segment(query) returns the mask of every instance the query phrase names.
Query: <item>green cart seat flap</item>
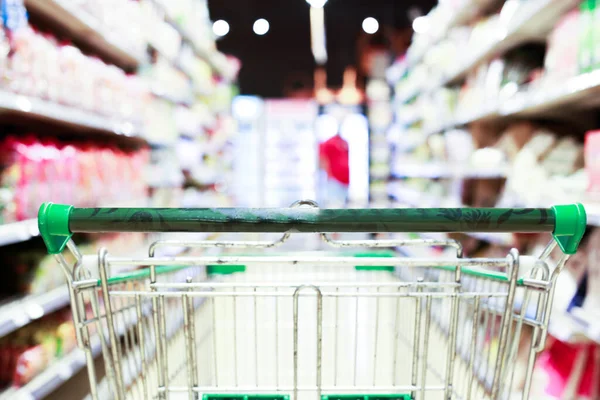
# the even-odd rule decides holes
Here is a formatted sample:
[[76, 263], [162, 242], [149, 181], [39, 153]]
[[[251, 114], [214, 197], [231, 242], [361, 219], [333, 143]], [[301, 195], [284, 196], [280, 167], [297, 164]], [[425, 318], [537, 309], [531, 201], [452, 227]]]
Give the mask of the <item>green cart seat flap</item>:
[[289, 400], [291, 396], [282, 394], [203, 394], [202, 400]]
[[240, 272], [246, 272], [246, 265], [240, 265], [218, 264], [214, 265], [207, 265], [206, 270], [207, 274], [211, 275], [215, 274], [216, 275], [227, 275]]
[[410, 394], [330, 394], [328, 395], [322, 395], [320, 400], [412, 400]]
[[[377, 251], [356, 253], [352, 256], [359, 258], [368, 258], [372, 257], [377, 258], [377, 257], [384, 258], [391, 258], [395, 257], [395, 253], [392, 251], [387, 251]], [[393, 272], [396, 268], [393, 266], [368, 266], [358, 265], [354, 267], [358, 271], [384, 271]]]

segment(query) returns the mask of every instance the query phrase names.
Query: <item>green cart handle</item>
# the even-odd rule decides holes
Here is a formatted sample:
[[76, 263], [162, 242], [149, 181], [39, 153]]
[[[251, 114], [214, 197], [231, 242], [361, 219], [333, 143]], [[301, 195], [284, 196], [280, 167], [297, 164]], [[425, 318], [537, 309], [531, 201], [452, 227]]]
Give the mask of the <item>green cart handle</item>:
[[586, 213], [582, 204], [561, 205], [548, 208], [426, 208], [388, 209], [333, 209], [299, 208], [260, 209], [226, 208], [195, 209], [187, 208], [78, 208], [68, 205], [45, 203], [40, 206], [38, 217], [39, 230], [50, 253], [55, 254], [62, 252], [73, 233], [112, 232], [306, 232], [314, 233], [345, 232], [518, 232], [526, 233], [551, 232], [565, 254], [574, 254], [586, 229]]

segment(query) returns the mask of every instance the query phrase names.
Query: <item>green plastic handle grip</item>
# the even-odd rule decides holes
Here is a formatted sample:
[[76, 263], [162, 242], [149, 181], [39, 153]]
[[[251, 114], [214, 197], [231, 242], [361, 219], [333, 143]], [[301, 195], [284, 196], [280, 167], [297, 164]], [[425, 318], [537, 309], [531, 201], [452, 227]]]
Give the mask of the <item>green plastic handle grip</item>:
[[311, 232], [319, 233], [340, 232], [552, 232], [564, 252], [570, 254], [574, 253], [585, 231], [586, 223], [585, 208], [580, 204], [565, 205], [548, 208], [420, 208], [394, 209], [331, 209], [297, 208], [259, 209], [235, 208], [187, 209], [177, 208], [78, 208], [68, 205], [45, 203], [40, 207], [38, 218], [39, 229], [50, 253], [60, 253], [73, 233], [82, 232]]

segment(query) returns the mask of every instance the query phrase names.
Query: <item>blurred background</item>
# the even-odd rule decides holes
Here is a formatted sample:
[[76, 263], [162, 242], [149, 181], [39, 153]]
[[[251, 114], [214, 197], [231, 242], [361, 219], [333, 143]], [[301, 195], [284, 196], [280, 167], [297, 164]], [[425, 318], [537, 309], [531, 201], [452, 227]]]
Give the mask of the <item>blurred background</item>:
[[[298, 199], [316, 199], [322, 207], [541, 207], [579, 201], [586, 205], [590, 225], [580, 253], [559, 278], [549, 346], [536, 363], [535, 397], [542, 399], [600, 399], [600, 252], [600, 117], [600, 0], [29, 0], [0, 0], [2, 21], [0, 33], [0, 325], [0, 399], [80, 399], [88, 395], [84, 356], [76, 347], [65, 280], [39, 238], [36, 216], [40, 202], [51, 201], [79, 206], [194, 207], [286, 207]], [[463, 242], [467, 256], [503, 257], [511, 246], [531, 255], [548, 241], [549, 235], [452, 235]], [[148, 236], [87, 235], [78, 239], [91, 254], [104, 245], [116, 254], [129, 254], [148, 245]]]

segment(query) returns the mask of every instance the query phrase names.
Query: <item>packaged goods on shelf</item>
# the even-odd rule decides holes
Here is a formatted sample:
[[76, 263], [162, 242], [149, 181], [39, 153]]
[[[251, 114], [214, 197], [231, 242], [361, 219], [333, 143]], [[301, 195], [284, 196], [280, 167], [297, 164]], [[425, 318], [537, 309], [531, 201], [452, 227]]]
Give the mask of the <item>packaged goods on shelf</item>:
[[174, 143], [177, 139], [179, 135], [178, 127], [174, 112], [177, 106], [167, 100], [155, 99], [146, 110], [145, 126], [144, 135], [145, 139], [152, 143], [160, 145], [169, 145]]
[[2, 82], [2, 88], [10, 92], [31, 96], [97, 113], [105, 116], [128, 120], [135, 123], [139, 123], [144, 110], [151, 98], [150, 90], [139, 77], [126, 75], [120, 68], [106, 64], [99, 59], [84, 55], [78, 48], [65, 44], [60, 44], [52, 37], [38, 33], [29, 27], [23, 27], [12, 34], [9, 44], [12, 53], [2, 62], [6, 65], [5, 78]]
[[60, 311], [44, 317], [9, 335], [0, 339], [0, 386], [22, 386], [30, 381], [57, 359], [73, 350], [76, 345], [75, 332], [70, 311]]
[[40, 140], [34, 136], [16, 137], [6, 137], [0, 146], [0, 156], [3, 168], [0, 179], [2, 188], [5, 192], [2, 218], [4, 223], [36, 217], [41, 198], [60, 203], [72, 203], [88, 206], [120, 202], [132, 199], [146, 198], [147, 186], [143, 175], [145, 167], [148, 163], [148, 150], [124, 151], [115, 147], [76, 143], [64, 143], [49, 139]]
[[180, 31], [193, 42], [194, 45], [201, 49], [214, 50], [214, 43], [212, 29], [210, 22], [207, 3], [206, 1], [184, 0], [158, 0], [157, 2], [164, 11], [169, 19], [174, 22]]
[[548, 82], [548, 84], [560, 82], [578, 74], [580, 70], [578, 63], [578, 46], [580, 27], [581, 29], [580, 20], [581, 15], [579, 10], [573, 10], [561, 18], [549, 36], [547, 53], [544, 64], [545, 74], [545, 78]]
[[587, 193], [593, 198], [600, 200], [600, 131], [591, 131], [586, 134], [585, 141], [585, 165], [589, 184], [587, 188]]
[[179, 57], [179, 62], [181, 66], [191, 78], [193, 82], [194, 88], [197, 94], [211, 94], [214, 90], [213, 72], [211, 66], [204, 60], [198, 57], [189, 44], [183, 44]]
[[148, 81], [152, 82], [153, 92], [164, 95], [179, 102], [190, 102], [193, 96], [191, 84], [188, 77], [182, 72], [174, 68], [169, 60], [163, 57], [158, 57], [155, 63], [150, 67], [146, 68], [141, 71], [141, 75], [145, 77]]
[[178, 54], [181, 49], [182, 43], [182, 38], [175, 28], [167, 23], [164, 19], [164, 15], [160, 8], [155, 5], [153, 1], [145, 1], [140, 3], [143, 11], [144, 19], [148, 28], [147, 35], [148, 44], [158, 51], [159, 53], [172, 62], [177, 59]]

